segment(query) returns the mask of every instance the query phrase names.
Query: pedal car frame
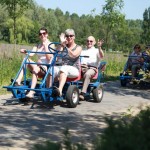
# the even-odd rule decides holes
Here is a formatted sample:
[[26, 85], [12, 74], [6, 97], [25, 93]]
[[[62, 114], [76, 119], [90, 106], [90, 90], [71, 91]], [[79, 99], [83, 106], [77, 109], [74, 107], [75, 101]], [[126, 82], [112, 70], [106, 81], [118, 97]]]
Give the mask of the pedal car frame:
[[[51, 101], [61, 101], [65, 99], [67, 99], [66, 100], [68, 107], [73, 108], [77, 106], [79, 102], [79, 89], [81, 89], [83, 84], [83, 83], [80, 79], [80, 77], [73, 79], [67, 79], [62, 92], [62, 96], [53, 96], [53, 91], [58, 84], [58, 82], [54, 82], [54, 68], [56, 61], [58, 57], [66, 57], [60, 51], [51, 47], [51, 45], [60, 45], [60, 43], [58, 42], [54, 42], [50, 44], [48, 48], [49, 48], [50, 52], [32, 52], [31, 50], [27, 50], [27, 54], [23, 61], [21, 66], [18, 72], [17, 73], [15, 78], [14, 78], [9, 86], [3, 86], [3, 88], [5, 88], [12, 93], [13, 97], [19, 100], [20, 101], [26, 101], [26, 94], [31, 90], [35, 92], [34, 97], [36, 100], [40, 99], [44, 102]], [[34, 89], [32, 89], [30, 88], [31, 84], [31, 79], [29, 78], [27, 78], [27, 69], [26, 64], [33, 64], [37, 65], [36, 61], [35, 63], [27, 62], [27, 60], [29, 57], [30, 53], [42, 53], [40, 54], [46, 53], [53, 54], [53, 58], [50, 64], [39, 64], [38, 62], [38, 65], [43, 65], [47, 66], [48, 69], [45, 75], [39, 82]], [[98, 75], [98, 76], [95, 82], [90, 84], [88, 88], [87, 95], [90, 95], [91, 91], [93, 94], [93, 98], [94, 98], [96, 102], [101, 102], [101, 101], [103, 97], [103, 86], [100, 81], [103, 79], [104, 75], [102, 68], [103, 65], [106, 65], [106, 62], [104, 62], [99, 66]], [[19, 86], [15, 86], [15, 83], [22, 69], [23, 69], [24, 74], [22, 84], [24, 85]], [[49, 88], [46, 87], [46, 80], [48, 76], [50, 71], [52, 71], [52, 86]], [[67, 48], [64, 49], [67, 55]]]
[[[137, 74], [138, 75], [134, 78], [138, 81], [136, 82], [133, 81], [133, 84], [137, 84], [144, 83], [144, 84], [148, 82], [145, 82], [144, 77], [146, 73], [150, 73], [150, 71], [148, 69], [147, 57], [146, 55], [142, 55], [142, 57], [144, 61], [141, 63], [142, 62], [136, 63], [132, 63], [134, 64], [132, 65], [137, 64], [141, 65], [141, 67], [138, 71]], [[132, 79], [132, 74], [130, 70], [123, 70], [123, 72], [122, 74], [121, 72], [119, 77], [121, 86], [125, 87], [128, 83], [131, 83]], [[140, 57], [138, 56], [128, 56], [128, 60], [130, 57], [131, 59], [136, 57]]]

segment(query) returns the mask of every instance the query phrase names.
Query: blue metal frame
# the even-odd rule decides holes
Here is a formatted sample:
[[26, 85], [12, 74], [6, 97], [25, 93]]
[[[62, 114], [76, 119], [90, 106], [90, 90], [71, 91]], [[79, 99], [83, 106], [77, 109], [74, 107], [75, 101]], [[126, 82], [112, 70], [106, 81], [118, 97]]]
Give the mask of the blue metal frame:
[[[148, 67], [150, 64], [150, 63], [147, 62], [148, 58], [150, 58], [150, 56], [144, 55], [144, 54], [141, 56], [128, 56], [128, 58], [133, 58], [138, 57], [136, 58], [141, 57], [145, 60], [144, 61], [142, 64], [140, 62], [138, 63], [133, 63], [136, 64], [140, 64], [141, 66], [141, 69], [145, 72], [138, 74], [139, 75], [135, 78], [138, 80], [141, 80], [146, 72], [147, 70], [148, 72]], [[121, 73], [119, 77], [120, 81], [124, 81], [124, 82], [128, 83], [132, 80], [132, 76], [130, 72], [128, 71], [123, 70], [124, 73], [125, 71], [125, 74]]]
[[[82, 87], [83, 83], [80, 79], [80, 81], [72, 81], [66, 82], [64, 88], [63, 87], [63, 92], [61, 97], [53, 97], [52, 94], [54, 86], [58, 85], [58, 83], [57, 82], [53, 82], [54, 80], [54, 68], [56, 61], [57, 57], [65, 57], [60, 53], [59, 53], [60, 51], [55, 49], [51, 49], [55, 51], [54, 52], [50, 51], [51, 52], [33, 52], [29, 50], [27, 50], [27, 54], [23, 61], [19, 70], [16, 75], [16, 76], [12, 82], [9, 86], [4, 86], [2, 87], [7, 89], [7, 90], [12, 92], [14, 98], [20, 99], [24, 99], [26, 96], [26, 92], [30, 90], [36, 91], [35, 92], [35, 96], [40, 97], [44, 102], [48, 101], [59, 100], [59, 101], [65, 99], [67, 90], [70, 85], [76, 85], [80, 90]], [[50, 64], [41, 64], [47, 66], [48, 69], [43, 79], [40, 80], [40, 84], [37, 84], [35, 89], [31, 89], [30, 87], [31, 83], [31, 79], [27, 79], [27, 75], [26, 64], [36, 64], [38, 63], [33, 63], [27, 62], [27, 60], [29, 57], [30, 53], [39, 53], [44, 54], [46, 53], [53, 54], [53, 58]], [[102, 82], [100, 81], [103, 79], [103, 75], [104, 75], [101, 71], [101, 67], [104, 65], [106, 65], [106, 62], [101, 62], [101, 63], [98, 69], [98, 77], [95, 82], [90, 83], [87, 93], [90, 94], [93, 88], [96, 88], [101, 85]], [[24, 71], [24, 76], [23, 81], [22, 81], [24, 85], [20, 86], [15, 86], [16, 79], [17, 79], [21, 71], [22, 68]], [[46, 80], [48, 76], [48, 75], [51, 70], [52, 70], [52, 83], [53, 83], [52, 87], [48, 88], [46, 88]], [[61, 43], [55, 42], [51, 43], [53, 44], [58, 45]]]
[[[88, 87], [86, 95], [88, 95], [86, 96], [90, 95], [93, 89], [99, 87], [99, 86], [103, 86], [104, 80], [104, 72], [102, 71], [103, 67], [105, 67], [107, 63], [105, 61], [101, 61], [103, 62], [100, 62], [100, 64], [98, 68], [98, 74], [97, 79], [92, 79]], [[83, 83], [84, 82], [80, 81], [78, 83], [78, 88], [81, 89], [82, 89]]]

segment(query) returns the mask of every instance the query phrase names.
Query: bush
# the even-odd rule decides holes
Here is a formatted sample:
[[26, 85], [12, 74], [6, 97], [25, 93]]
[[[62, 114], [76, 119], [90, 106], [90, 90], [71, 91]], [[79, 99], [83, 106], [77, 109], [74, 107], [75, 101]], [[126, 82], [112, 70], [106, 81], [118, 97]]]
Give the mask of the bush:
[[117, 120], [115, 121], [111, 119], [106, 119], [108, 126], [105, 130], [101, 137], [97, 137], [95, 144], [95, 150], [149, 150], [150, 148], [150, 107], [146, 107], [148, 108], [145, 110], [141, 110], [141, 111], [138, 115], [131, 119], [130, 120], [126, 119]]

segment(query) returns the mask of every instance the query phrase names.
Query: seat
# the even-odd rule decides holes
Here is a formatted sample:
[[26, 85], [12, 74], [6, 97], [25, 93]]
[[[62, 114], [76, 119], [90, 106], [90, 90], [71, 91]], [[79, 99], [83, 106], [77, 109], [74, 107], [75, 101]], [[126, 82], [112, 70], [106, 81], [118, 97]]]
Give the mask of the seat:
[[93, 79], [97, 79], [98, 77], [99, 72], [104, 72], [106, 68], [106, 62], [101, 62], [98, 68], [96, 74], [91, 78]]
[[81, 64], [79, 64], [79, 76], [74, 78], [67, 78], [66, 82], [67, 81], [68, 82], [75, 81], [73, 82], [78, 81], [81, 79]]
[[75, 81], [79, 81], [81, 78], [81, 72], [80, 75], [78, 77], [74, 78], [67, 78], [67, 82]]

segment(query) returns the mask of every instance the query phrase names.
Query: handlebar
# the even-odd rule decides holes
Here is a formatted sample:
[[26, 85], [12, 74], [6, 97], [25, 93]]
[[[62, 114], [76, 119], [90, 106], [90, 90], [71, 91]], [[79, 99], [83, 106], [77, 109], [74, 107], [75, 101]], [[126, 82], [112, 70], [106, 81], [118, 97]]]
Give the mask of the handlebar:
[[[68, 54], [68, 50], [67, 47], [64, 47], [63, 50], [59, 49], [55, 49], [58, 48], [61, 46], [61, 43], [57, 42], [53, 42], [49, 44], [48, 47], [49, 51], [52, 53], [57, 53], [59, 57], [64, 57]], [[52, 46], [53, 45], [57, 48], [53, 48]]]

